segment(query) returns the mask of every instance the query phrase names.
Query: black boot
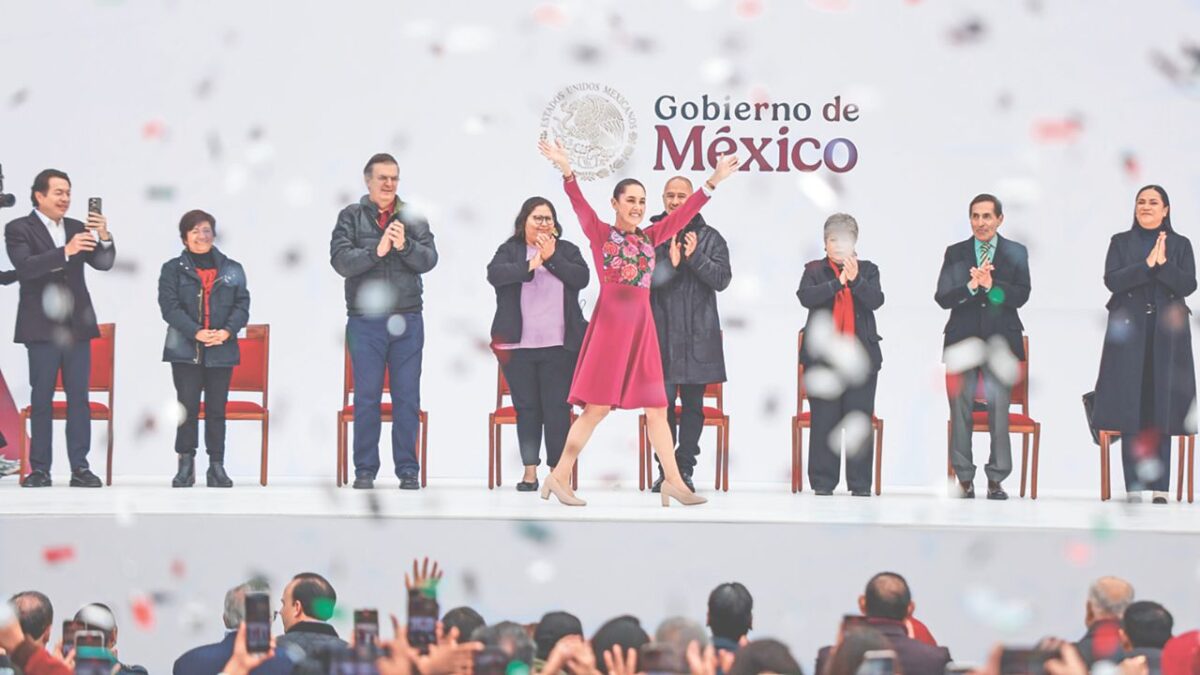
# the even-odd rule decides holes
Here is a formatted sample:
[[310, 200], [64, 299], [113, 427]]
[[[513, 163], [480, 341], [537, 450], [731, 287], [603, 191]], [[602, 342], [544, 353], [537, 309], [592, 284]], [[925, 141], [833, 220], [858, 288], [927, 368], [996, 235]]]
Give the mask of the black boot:
[[177, 473], [172, 481], [172, 487], [190, 487], [194, 485], [195, 481], [195, 470], [194, 455], [180, 453], [178, 456], [178, 468]]
[[233, 483], [226, 473], [223, 466], [223, 462], [210, 460], [210, 462], [206, 477], [207, 485], [209, 487], [231, 488]]

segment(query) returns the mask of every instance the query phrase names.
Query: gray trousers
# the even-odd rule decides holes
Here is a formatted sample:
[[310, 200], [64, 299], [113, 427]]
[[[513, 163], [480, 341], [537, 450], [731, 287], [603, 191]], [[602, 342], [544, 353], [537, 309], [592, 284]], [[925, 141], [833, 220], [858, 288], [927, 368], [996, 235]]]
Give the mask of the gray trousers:
[[961, 373], [961, 385], [958, 392], [948, 392], [951, 423], [951, 462], [959, 481], [970, 482], [974, 480], [976, 469], [972, 456], [972, 413], [974, 409], [977, 381], [982, 370], [985, 397], [988, 404], [988, 424], [991, 440], [991, 453], [984, 471], [989, 481], [1001, 482], [1012, 472], [1011, 440], [1009, 434], [1009, 412], [1011, 388], [996, 379], [986, 367], [978, 367]]

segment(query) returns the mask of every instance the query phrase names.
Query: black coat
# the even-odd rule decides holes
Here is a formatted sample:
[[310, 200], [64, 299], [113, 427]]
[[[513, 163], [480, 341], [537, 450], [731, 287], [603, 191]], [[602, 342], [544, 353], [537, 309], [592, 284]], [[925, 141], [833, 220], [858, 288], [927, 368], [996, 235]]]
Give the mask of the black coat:
[[[5, 227], [5, 241], [8, 255], [16, 269], [20, 287], [14, 340], [18, 343], [49, 341], [63, 334], [64, 329], [73, 341], [89, 340], [99, 336], [97, 321], [84, 276], [84, 262], [100, 271], [112, 269], [115, 259], [115, 244], [99, 245], [91, 252], [77, 254], [66, 260], [65, 247], [57, 246], [37, 214], [32, 213], [12, 221]], [[54, 318], [47, 315], [43, 300], [49, 287], [58, 287], [70, 301], [70, 316]], [[65, 241], [86, 229], [81, 221], [64, 218]]]
[[[671, 265], [669, 254], [670, 240], [656, 247], [656, 263], [652, 279], [650, 301], [662, 357], [665, 381], [674, 384], [706, 384], [726, 381], [726, 373], [716, 293], [728, 287], [732, 276], [727, 244], [719, 232], [706, 223], [699, 214], [677, 235], [681, 249], [679, 268]], [[689, 231], [697, 234], [697, 245], [690, 258], [682, 254], [684, 238]], [[651, 217], [652, 222], [659, 222], [666, 214]]]
[[[521, 296], [524, 283], [533, 280], [535, 272], [528, 270], [527, 243], [520, 239], [509, 239], [499, 247], [487, 268], [488, 282], [495, 287], [497, 305], [491, 328], [492, 344], [511, 344], [520, 342], [522, 331]], [[590, 278], [589, 269], [577, 246], [561, 238], [557, 240], [555, 254], [543, 262], [543, 266], [563, 283], [564, 325], [564, 348], [570, 351], [578, 352], [587, 328], [578, 300], [579, 291], [588, 285]]]
[[[423, 280], [421, 275], [433, 269], [438, 260], [434, 237], [427, 220], [409, 205], [399, 202], [391, 220], [403, 223], [405, 234], [405, 247], [399, 251], [391, 249], [381, 258], [375, 253], [383, 232], [378, 226], [379, 208], [364, 195], [357, 204], [349, 205], [340, 212], [331, 236], [330, 251], [332, 268], [345, 279], [344, 290], [348, 316], [378, 315], [422, 311]], [[387, 290], [383, 306], [364, 306], [358, 290], [365, 283], [382, 283]]]
[[1014, 355], [1021, 359], [1025, 358], [1022, 337], [1023, 325], [1016, 310], [1027, 302], [1031, 288], [1027, 249], [1021, 244], [997, 235], [993, 259], [992, 281], [994, 285], [991, 293], [985, 293], [981, 288], [974, 296], [969, 292], [970, 269], [977, 266], [973, 237], [947, 247], [937, 285], [935, 300], [942, 308], [952, 310], [944, 330], [944, 346], [949, 346], [971, 337], [976, 337], [986, 341], [994, 335], [1003, 337]]
[[[869, 260], [859, 260], [859, 275], [848, 284], [854, 300], [855, 332], [856, 336], [868, 354], [874, 371], [881, 369], [882, 356], [878, 331], [874, 313], [884, 302], [884, 295], [881, 289], [879, 268]], [[826, 257], [806, 263], [797, 295], [802, 305], [809, 310], [805, 328], [806, 332], [813, 318], [822, 311], [832, 312], [836, 293], [844, 288]], [[806, 340], [799, 358], [806, 367], [818, 362], [809, 352], [809, 344]]]
[[214, 330], [227, 330], [231, 337], [222, 344], [206, 348], [195, 339], [195, 333], [203, 328], [203, 289], [191, 256], [187, 251], [163, 264], [158, 283], [158, 299], [161, 315], [168, 325], [162, 360], [168, 362], [189, 363], [196, 364], [200, 362], [200, 352], [204, 349], [204, 366], [209, 367], [231, 367], [239, 364], [240, 356], [236, 335], [248, 323], [250, 300], [245, 274], [240, 264], [224, 255], [215, 247], [211, 250], [219, 271], [209, 298], [209, 327]]
[[[868, 618], [867, 622], [884, 636], [895, 652], [902, 672], [906, 675], [940, 675], [944, 672], [945, 666], [952, 660], [948, 648], [928, 644], [909, 637], [906, 629], [902, 622], [873, 618]], [[827, 665], [832, 649], [830, 645], [819, 649], [815, 667], [815, 675], [822, 675]]]
[[1167, 263], [1151, 270], [1145, 263], [1146, 253], [1133, 230], [1113, 235], [1107, 254], [1104, 281], [1112, 295], [1106, 306], [1109, 315], [1097, 384], [1093, 422], [1096, 428], [1120, 431], [1140, 428], [1140, 407], [1146, 340], [1146, 307], [1149, 302], [1158, 305], [1155, 315], [1153, 380], [1155, 407], [1155, 427], [1172, 435], [1195, 434], [1195, 428], [1185, 428], [1185, 419], [1197, 393], [1190, 332], [1190, 310], [1183, 299], [1196, 290], [1197, 282], [1192, 246], [1186, 237], [1170, 231], [1166, 239]]

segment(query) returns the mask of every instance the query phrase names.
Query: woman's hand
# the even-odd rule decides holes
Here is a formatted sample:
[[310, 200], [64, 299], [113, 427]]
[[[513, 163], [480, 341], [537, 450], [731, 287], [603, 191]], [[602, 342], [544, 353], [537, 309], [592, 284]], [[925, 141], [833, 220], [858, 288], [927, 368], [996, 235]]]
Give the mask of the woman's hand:
[[1165, 254], [1165, 247], [1166, 233], [1161, 231], [1154, 245], [1146, 258], [1146, 263], [1149, 268], [1153, 268], [1157, 265], [1165, 263], [1166, 259]]
[[734, 173], [740, 165], [740, 161], [735, 155], [724, 155], [719, 158], [715, 171], [706, 183], [714, 187]]
[[847, 257], [843, 260], [845, 277], [847, 281], [850, 282], [854, 281], [858, 277], [859, 269], [858, 262], [856, 256], [852, 255]]
[[668, 252], [671, 265], [676, 268], [678, 267], [681, 261], [681, 248], [678, 238], [678, 234], [670, 239]]
[[561, 141], [556, 139], [553, 145], [547, 139], [541, 139], [538, 144], [538, 148], [542, 155], [551, 161], [560, 171], [564, 177], [570, 177], [573, 173], [568, 155]]
[[528, 271], [532, 272], [533, 271], [542, 266], [544, 262], [542, 253], [539, 249], [529, 261]]
[[556, 238], [547, 234], [538, 234], [536, 240], [540, 255], [543, 261], [550, 259], [554, 254], [556, 250]]

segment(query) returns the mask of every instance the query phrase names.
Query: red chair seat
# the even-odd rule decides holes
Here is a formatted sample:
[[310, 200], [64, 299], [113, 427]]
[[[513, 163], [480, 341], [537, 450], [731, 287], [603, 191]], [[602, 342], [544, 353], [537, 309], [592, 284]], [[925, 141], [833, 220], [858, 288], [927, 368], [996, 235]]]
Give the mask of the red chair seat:
[[[261, 405], [252, 401], [242, 401], [228, 401], [226, 405], [226, 415], [239, 414], [261, 414], [265, 411]], [[203, 416], [205, 412], [205, 403], [201, 402], [199, 412]]]
[[[718, 408], [709, 406], [703, 406], [703, 415], [705, 419], [723, 419], [725, 416], [723, 412]], [[676, 406], [675, 411], [675, 415], [678, 417], [682, 415], [682, 406]]]
[[[90, 419], [97, 420], [107, 420], [109, 417], [109, 407], [103, 403], [95, 401], [89, 401], [89, 409]], [[67, 410], [67, 401], [56, 400], [52, 402], [52, 415], [54, 419], [61, 420], [66, 418]], [[32, 407], [26, 407], [24, 411], [27, 415], [32, 415]]]
[[[1008, 417], [1010, 427], [1013, 426], [1022, 426], [1031, 427], [1036, 423], [1030, 416], [1017, 413], [1010, 413]], [[986, 428], [988, 423], [988, 415], [987, 411], [973, 411], [972, 416], [973, 426]]]
[[[381, 416], [387, 416], [392, 414], [392, 404], [389, 402], [382, 402], [380, 408]], [[355, 407], [352, 403], [343, 408], [342, 415], [352, 417], [354, 414]]]
[[800, 422], [811, 422], [811, 412], [806, 411], [797, 416]]
[[515, 406], [504, 406], [496, 409], [494, 413], [495, 417], [500, 418], [515, 418], [516, 416]]

